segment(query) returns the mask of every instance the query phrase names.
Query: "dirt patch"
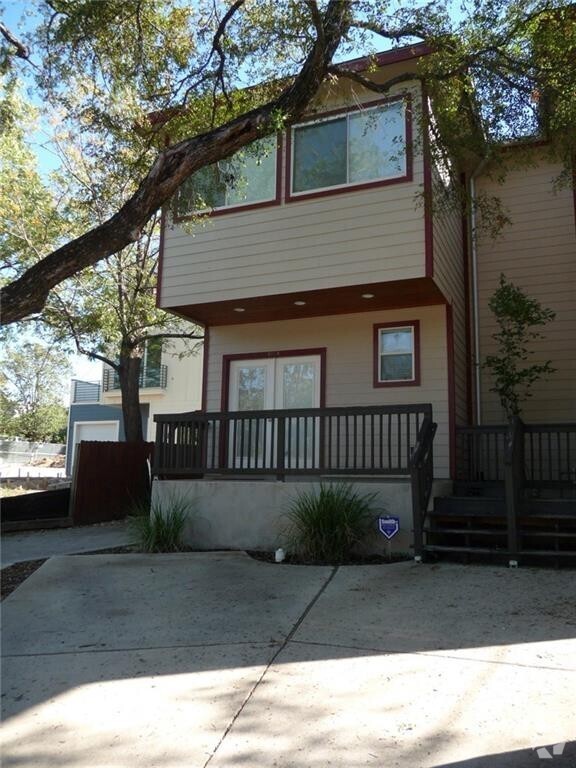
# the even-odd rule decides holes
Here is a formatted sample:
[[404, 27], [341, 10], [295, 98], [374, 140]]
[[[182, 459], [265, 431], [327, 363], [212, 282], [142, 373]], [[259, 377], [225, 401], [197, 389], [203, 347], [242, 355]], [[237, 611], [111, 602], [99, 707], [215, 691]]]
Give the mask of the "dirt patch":
[[22, 583], [38, 569], [47, 559], [39, 559], [14, 564], [1, 570], [0, 574], [1, 582], [1, 595], [0, 599], [3, 600], [9, 595]]
[[46, 477], [34, 477], [25, 478], [7, 478], [2, 480], [0, 484], [0, 497], [5, 498], [57, 488], [67, 484], [67, 481], [62, 478]]

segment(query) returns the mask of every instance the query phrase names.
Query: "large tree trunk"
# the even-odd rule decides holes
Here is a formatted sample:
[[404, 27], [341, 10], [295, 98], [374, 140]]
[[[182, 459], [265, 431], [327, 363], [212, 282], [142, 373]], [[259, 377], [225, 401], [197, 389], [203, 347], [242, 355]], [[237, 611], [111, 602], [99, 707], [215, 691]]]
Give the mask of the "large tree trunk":
[[143, 442], [144, 438], [143, 434], [139, 395], [139, 378], [141, 367], [141, 358], [132, 351], [121, 352], [118, 372], [122, 397], [122, 408], [125, 436], [126, 441]]

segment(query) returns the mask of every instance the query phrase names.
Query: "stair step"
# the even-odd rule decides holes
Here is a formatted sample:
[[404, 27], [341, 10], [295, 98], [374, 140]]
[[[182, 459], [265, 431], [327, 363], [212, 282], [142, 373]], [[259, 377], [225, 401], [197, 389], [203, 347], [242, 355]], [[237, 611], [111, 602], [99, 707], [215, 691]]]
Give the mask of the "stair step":
[[503, 482], [487, 482], [479, 481], [477, 482], [457, 480], [453, 486], [453, 496], [472, 498], [504, 498], [505, 493]]
[[532, 516], [540, 516], [561, 515], [566, 517], [567, 519], [572, 518], [576, 521], [576, 500], [572, 499], [526, 499], [523, 505], [523, 512]]
[[522, 528], [519, 532], [520, 536], [533, 537], [560, 538], [576, 538], [576, 530], [573, 532], [561, 532], [539, 531], [534, 531], [523, 529]]
[[459, 497], [452, 496], [448, 497], [436, 497], [434, 500], [434, 509], [430, 514], [434, 514], [482, 516], [505, 515], [505, 504], [503, 499], [487, 497], [478, 498], [472, 497]]
[[424, 548], [425, 551], [444, 552], [476, 553], [485, 554], [506, 554], [506, 550], [496, 550], [492, 548], [478, 547], [449, 546], [447, 545], [437, 545], [427, 544]]
[[501, 536], [506, 535], [507, 531], [505, 527], [499, 530], [483, 529], [452, 528], [446, 528], [442, 527], [434, 528], [424, 527], [424, 532], [431, 534], [463, 534], [478, 535]]
[[554, 557], [558, 556], [563, 557], [572, 557], [576, 558], [576, 549], [572, 550], [544, 550], [522, 549], [519, 554], [521, 556], [527, 555], [532, 556], [547, 556]]

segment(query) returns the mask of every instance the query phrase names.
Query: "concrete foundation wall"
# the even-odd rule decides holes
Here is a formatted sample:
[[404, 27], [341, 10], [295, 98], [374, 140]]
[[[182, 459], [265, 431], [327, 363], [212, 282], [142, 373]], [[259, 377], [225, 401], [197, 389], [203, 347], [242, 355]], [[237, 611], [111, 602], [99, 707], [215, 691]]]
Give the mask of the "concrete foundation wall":
[[[191, 510], [185, 533], [186, 544], [202, 549], [249, 549], [269, 551], [287, 545], [284, 533], [287, 526], [286, 509], [292, 499], [299, 493], [319, 488], [318, 481], [281, 482], [264, 480], [155, 480], [153, 484], [153, 501], [168, 510], [172, 498], [184, 498], [190, 502]], [[411, 488], [408, 480], [380, 481], [364, 481], [352, 482], [360, 493], [377, 493], [375, 506], [381, 508], [381, 513], [400, 517], [400, 532], [392, 541], [392, 552], [410, 552], [412, 540]], [[364, 547], [367, 553], [387, 552], [387, 541], [378, 531], [375, 523], [374, 534]], [[442, 492], [441, 481], [435, 490], [437, 494]]]

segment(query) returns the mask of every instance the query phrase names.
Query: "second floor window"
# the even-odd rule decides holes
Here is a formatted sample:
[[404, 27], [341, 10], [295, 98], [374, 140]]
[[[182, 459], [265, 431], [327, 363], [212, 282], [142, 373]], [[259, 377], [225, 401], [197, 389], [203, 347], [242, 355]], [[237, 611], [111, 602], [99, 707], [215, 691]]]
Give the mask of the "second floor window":
[[177, 216], [184, 216], [194, 213], [268, 202], [276, 199], [277, 140], [275, 136], [259, 140], [229, 158], [201, 169], [186, 181], [179, 190], [177, 204]]
[[405, 102], [399, 100], [296, 126], [293, 130], [292, 143], [291, 194], [295, 196], [308, 192], [325, 190], [337, 187], [370, 183], [405, 176], [407, 172]]

